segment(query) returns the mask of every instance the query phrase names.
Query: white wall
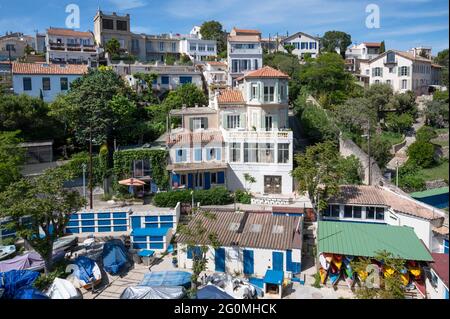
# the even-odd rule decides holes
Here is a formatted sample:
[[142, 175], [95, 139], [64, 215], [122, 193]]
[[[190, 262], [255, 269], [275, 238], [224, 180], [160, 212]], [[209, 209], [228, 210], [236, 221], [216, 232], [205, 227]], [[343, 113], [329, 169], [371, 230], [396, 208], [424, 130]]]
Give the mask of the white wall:
[[446, 287], [441, 279], [437, 275], [434, 271], [433, 269], [430, 269], [431, 274], [435, 276], [437, 276], [438, 280], [437, 281], [437, 288], [433, 287], [431, 283], [430, 278], [429, 279], [427, 275], [426, 281], [426, 285], [427, 297], [429, 297], [429, 299], [445, 299], [445, 291], [447, 290], [448, 293], [448, 287]]
[[[67, 92], [65, 91], [61, 91], [60, 79], [64, 77], [68, 78], [69, 88], [71, 83], [76, 79], [82, 76], [78, 75], [26, 75], [14, 74], [13, 77], [13, 85], [14, 93], [19, 94], [24, 94], [35, 97], [40, 97], [40, 93], [42, 88], [42, 78], [46, 77], [50, 77], [50, 85], [51, 91], [46, 91], [42, 90], [43, 97], [45, 102], [50, 102], [54, 100], [58, 94]], [[32, 86], [32, 91], [23, 91], [23, 78], [27, 77], [31, 78]]]
[[[319, 41], [316, 40], [310, 37], [304, 35], [300, 35], [288, 41], [284, 42], [284, 44], [292, 43], [292, 44], [296, 43], [300, 43], [300, 49], [295, 48], [292, 52], [293, 54], [298, 56], [300, 58], [306, 53], [310, 53], [312, 58], [316, 58], [319, 52], [319, 45], [320, 47]], [[301, 49], [301, 42], [307, 42], [308, 46], [308, 48]], [[309, 49], [309, 43], [312, 42], [316, 43], [316, 48]], [[285, 51], [283, 47], [281, 48], [284, 52]]]

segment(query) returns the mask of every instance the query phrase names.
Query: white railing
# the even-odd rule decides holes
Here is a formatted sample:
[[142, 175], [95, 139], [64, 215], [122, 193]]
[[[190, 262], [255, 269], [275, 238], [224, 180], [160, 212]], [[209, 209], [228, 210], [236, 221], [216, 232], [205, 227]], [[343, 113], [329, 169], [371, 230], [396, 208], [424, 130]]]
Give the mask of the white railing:
[[224, 130], [224, 134], [227, 138], [232, 139], [292, 139], [293, 136], [292, 131], [228, 131]]
[[262, 48], [254, 49], [240, 49], [232, 48], [230, 51], [230, 53], [235, 54], [262, 54]]

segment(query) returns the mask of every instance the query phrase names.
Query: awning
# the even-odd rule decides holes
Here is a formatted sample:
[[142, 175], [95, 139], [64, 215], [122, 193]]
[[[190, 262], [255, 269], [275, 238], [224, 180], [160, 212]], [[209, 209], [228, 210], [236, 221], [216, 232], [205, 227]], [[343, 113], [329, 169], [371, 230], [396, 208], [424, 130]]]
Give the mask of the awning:
[[264, 283], [279, 285], [281, 285], [283, 281], [284, 276], [284, 272], [282, 271], [271, 270], [267, 270], [265, 275], [264, 278]]

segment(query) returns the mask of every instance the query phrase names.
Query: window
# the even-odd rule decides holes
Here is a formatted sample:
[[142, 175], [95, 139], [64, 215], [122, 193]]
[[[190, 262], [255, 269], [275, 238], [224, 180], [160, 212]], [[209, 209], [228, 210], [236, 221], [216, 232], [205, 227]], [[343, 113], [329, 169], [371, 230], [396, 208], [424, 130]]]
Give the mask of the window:
[[67, 77], [64, 77], [60, 78], [60, 83], [61, 91], [65, 91], [68, 90], [68, 79]]
[[210, 52], [214, 52], [215, 51], [215, 47], [213, 46], [207, 46], [207, 51]]
[[378, 207], [376, 209], [376, 219], [379, 220], [384, 220], [384, 208]]
[[13, 44], [6, 44], [6, 51], [11, 51], [15, 52], [16, 51], [15, 49], [15, 45]]
[[103, 29], [113, 30], [114, 28], [113, 24], [113, 20], [109, 19], [103, 19], [102, 22]]
[[389, 63], [395, 63], [395, 54], [394, 52], [391, 52], [387, 53], [387, 56], [386, 61]]
[[169, 76], [161, 76], [161, 84], [166, 85], [170, 84], [169, 83]]
[[258, 63], [258, 59], [254, 59], [254, 68], [256, 71], [259, 67]]
[[323, 212], [323, 216], [326, 217], [330, 217], [331, 215], [331, 208], [329, 205]]
[[382, 75], [382, 68], [380, 67], [376, 67], [372, 69], [372, 76], [377, 76], [381, 77]]
[[251, 93], [252, 91], [251, 97], [252, 99], [257, 100], [259, 99], [258, 89], [258, 85], [256, 84], [252, 84], [252, 88]]
[[177, 51], [177, 47], [176, 42], [172, 42], [171, 47], [172, 45], [172, 52], [176, 52]]
[[190, 44], [190, 51], [196, 51], [197, 49], [197, 45], [195, 43], [191, 43], [193, 44]]
[[191, 130], [196, 131], [194, 130], [206, 129], [207, 127], [207, 118], [203, 117], [195, 117], [197, 118], [192, 118]]
[[256, 143], [244, 143], [244, 162], [247, 163], [257, 163], [258, 161], [258, 144]]
[[227, 128], [229, 129], [233, 129], [240, 128], [241, 126], [240, 119], [240, 115], [227, 115]]
[[207, 159], [208, 161], [213, 160], [221, 160], [221, 148], [207, 148]]
[[231, 143], [230, 146], [230, 162], [240, 162], [241, 160], [240, 156], [241, 152], [241, 144], [239, 143]]
[[185, 175], [180, 175], [180, 185], [186, 185], [187, 183], [187, 176]]
[[239, 64], [239, 60], [234, 59], [233, 61], [232, 59], [232, 71], [233, 73], [237, 73], [238, 72]]
[[401, 84], [402, 89], [407, 89], [407, 80], [402, 80], [402, 86]]
[[200, 51], [205, 51], [206, 49], [205, 50], [205, 45], [203, 44], [199, 44], [198, 49]]
[[194, 161], [199, 162], [203, 161], [202, 160], [202, 149], [200, 148], [195, 148], [194, 151]]
[[353, 218], [357, 219], [361, 219], [362, 217], [362, 207], [358, 206], [353, 206]]
[[389, 73], [394, 73], [395, 72], [395, 68], [393, 67], [389, 67]]
[[375, 219], [375, 207], [366, 207], [366, 219]]
[[123, 31], [127, 31], [128, 29], [127, 21], [118, 20], [116, 21], [117, 29], [118, 30]]
[[195, 175], [194, 174], [195, 180], [195, 187], [199, 188], [203, 187], [203, 173], [199, 173]]
[[274, 144], [272, 143], [259, 143], [258, 148], [259, 155], [257, 156], [259, 157], [258, 159], [260, 163], [274, 163]]
[[186, 162], [187, 154], [186, 150], [182, 149], [177, 149], [175, 150], [176, 154], [176, 162], [178, 163], [182, 162]]
[[44, 91], [47, 91], [51, 90], [50, 79], [51, 78], [45, 77], [43, 78], [42, 79], [42, 86]]
[[26, 91], [31, 91], [32, 89], [32, 81], [30, 77], [24, 77], [23, 80], [23, 90]]
[[265, 130], [267, 131], [271, 131], [272, 129], [273, 123], [273, 119], [271, 115], [266, 115], [265, 118]]
[[239, 60], [239, 72], [242, 72], [250, 69], [250, 61], [252, 60], [242, 59], [244, 60]]
[[403, 66], [401, 67], [400, 68], [400, 76], [408, 76], [409, 74], [409, 68], [407, 66]]
[[380, 80], [375, 80], [375, 83], [378, 84], [380, 83]]
[[288, 163], [289, 161], [289, 143], [279, 143], [278, 146], [278, 163]]
[[265, 86], [264, 89], [264, 101], [267, 102], [273, 102], [274, 100], [274, 87], [272, 86]]
[[159, 42], [159, 49], [160, 51], [164, 51], [164, 42]]
[[192, 76], [180, 76], [179, 79], [179, 83], [181, 84], [192, 83]]
[[391, 85], [391, 80], [386, 80], [386, 84], [387, 84]]
[[286, 86], [282, 85], [280, 87], [280, 98], [282, 101], [285, 100], [286, 96]]
[[344, 206], [344, 217], [347, 218], [352, 218], [352, 206], [346, 206], [348, 205]]
[[148, 160], [134, 160], [133, 163], [133, 177], [137, 177], [150, 176], [151, 174], [150, 161]]
[[369, 69], [366, 69], [366, 75], [369, 75], [370, 71]]
[[338, 218], [340, 215], [340, 206], [338, 205], [331, 205], [330, 208], [330, 216], [333, 217]]
[[137, 39], [132, 39], [131, 42], [131, 47], [132, 45], [131, 50], [134, 51], [138, 51], [139, 49], [139, 40]]
[[212, 174], [211, 172], [211, 184], [217, 184], [217, 173], [213, 172]]

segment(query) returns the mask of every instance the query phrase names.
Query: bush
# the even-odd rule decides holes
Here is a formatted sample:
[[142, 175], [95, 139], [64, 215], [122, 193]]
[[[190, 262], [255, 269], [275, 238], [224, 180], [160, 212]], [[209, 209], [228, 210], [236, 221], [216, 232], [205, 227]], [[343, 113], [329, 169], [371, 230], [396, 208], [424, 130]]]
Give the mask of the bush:
[[418, 140], [409, 146], [407, 150], [407, 154], [409, 157], [408, 161], [410, 161], [418, 166], [424, 168], [432, 167], [435, 163], [434, 155], [435, 151], [435, 146], [429, 142], [423, 141]]
[[238, 202], [242, 204], [249, 204], [251, 203], [251, 199], [252, 197], [250, 193], [240, 189], [239, 189], [235, 191], [235, 198], [236, 202]]
[[64, 259], [63, 261], [59, 263], [54, 265], [54, 270], [46, 275], [45, 274], [41, 274], [33, 284], [33, 286], [37, 289], [42, 291], [47, 289], [53, 282], [56, 278], [61, 278], [65, 279], [69, 275], [65, 271], [67, 263]]
[[310, 104], [307, 104], [301, 116], [301, 123], [303, 126], [305, 131], [310, 139], [314, 142], [323, 142], [329, 140], [334, 141], [338, 141], [338, 129], [334, 124], [328, 117], [326, 111], [315, 106]]
[[[209, 190], [196, 190], [193, 195], [195, 202], [199, 202], [203, 205], [224, 205], [232, 203], [233, 201], [229, 191], [223, 187], [217, 187]], [[153, 198], [153, 202], [155, 206], [160, 207], [175, 207], [178, 202], [185, 203], [192, 203], [192, 196], [191, 194], [192, 190], [176, 190], [172, 191], [157, 193]]]
[[417, 141], [419, 141], [430, 142], [430, 141], [438, 136], [435, 130], [431, 127], [427, 126], [422, 126], [416, 133], [416, 137]]
[[400, 133], [404, 133], [411, 128], [414, 121], [413, 117], [410, 114], [406, 113], [398, 114], [394, 113], [391, 113], [387, 115], [386, 122], [386, 126], [387, 126], [389, 130], [394, 131]]

